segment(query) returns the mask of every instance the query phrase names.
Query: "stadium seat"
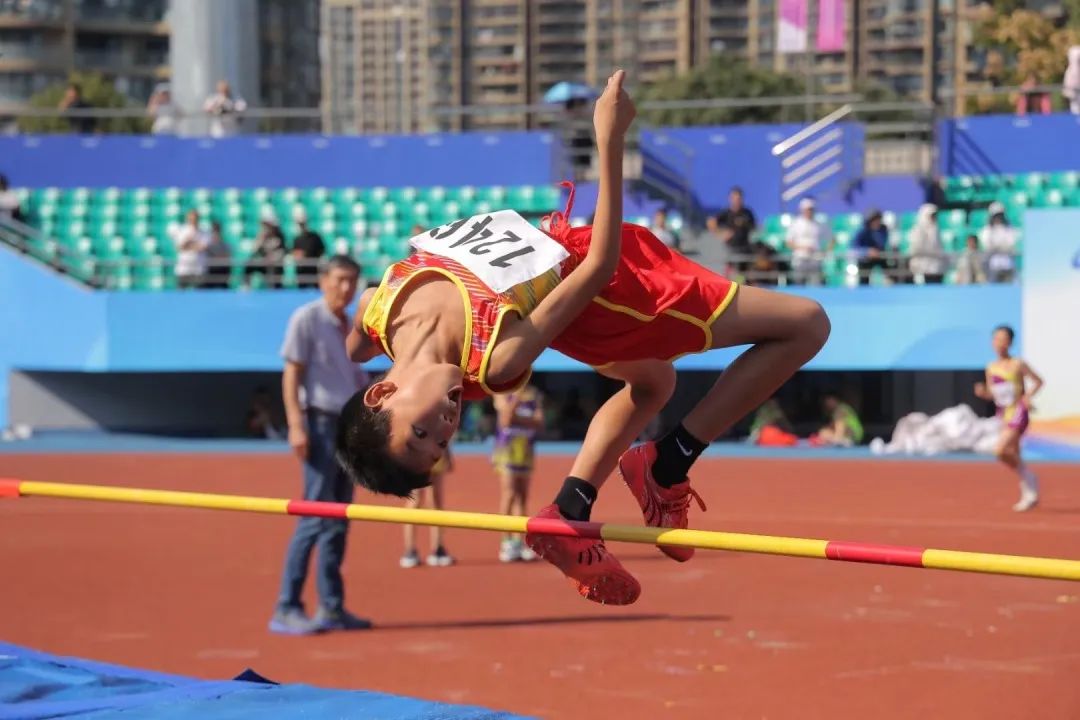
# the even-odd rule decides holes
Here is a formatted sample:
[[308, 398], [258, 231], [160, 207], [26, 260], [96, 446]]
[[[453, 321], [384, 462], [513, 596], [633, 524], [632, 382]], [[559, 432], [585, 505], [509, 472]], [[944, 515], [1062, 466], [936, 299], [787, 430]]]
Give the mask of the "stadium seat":
[[1073, 171], [1053, 173], [1049, 176], [1049, 186], [1064, 191], [1070, 191], [1074, 190], [1080, 186], [1080, 172]]
[[1038, 191], [1043, 189], [1047, 185], [1049, 180], [1048, 175], [1040, 172], [1033, 172], [1019, 176], [1016, 183], [1017, 187], [1024, 189], [1030, 193], [1037, 194]]

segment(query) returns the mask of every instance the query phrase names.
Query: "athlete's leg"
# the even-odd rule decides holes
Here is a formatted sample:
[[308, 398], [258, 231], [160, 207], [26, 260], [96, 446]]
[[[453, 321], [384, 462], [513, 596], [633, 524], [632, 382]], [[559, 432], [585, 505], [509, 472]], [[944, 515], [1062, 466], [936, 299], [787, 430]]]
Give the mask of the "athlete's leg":
[[686, 430], [703, 442], [710, 442], [770, 397], [776, 390], [821, 349], [830, 334], [830, 322], [819, 304], [806, 298], [741, 285], [729, 306], [711, 325], [713, 349], [751, 344], [751, 348], [739, 356], [720, 376], [712, 388], [682, 422]]
[[[624, 386], [603, 404], [590, 422], [583, 445], [574, 462], [567, 483], [557, 500], [564, 515], [573, 519], [588, 519], [591, 503], [599, 489], [615, 467], [619, 457], [670, 399], [675, 387], [675, 370], [669, 362], [657, 359], [615, 363], [602, 369], [601, 374], [626, 382]], [[588, 497], [583, 504], [574, 489], [583, 490]]]
[[512, 480], [513, 488], [513, 500], [514, 504], [513, 513], [519, 515], [525, 515], [527, 511], [528, 494], [531, 481], [531, 471], [524, 471], [515, 473]]
[[[443, 510], [443, 499], [444, 473], [433, 473], [431, 477], [431, 484], [428, 489], [430, 493], [433, 508], [437, 510]], [[431, 539], [432, 547], [437, 549], [443, 547], [443, 528], [440, 526], [431, 526]]]
[[[599, 488], [614, 468], [620, 454], [640, 433], [650, 420], [666, 403], [674, 390], [675, 375], [671, 364], [657, 359], [612, 364], [602, 371], [606, 375], [627, 383], [599, 409], [590, 423], [583, 446], [553, 504], [539, 511], [535, 519], [542, 521], [550, 519], [588, 520]], [[603, 541], [585, 538], [553, 536], [528, 533], [525, 541], [533, 551], [557, 567], [574, 582], [580, 594], [597, 602], [628, 605], [636, 600], [641, 588], [636, 580], [607, 549]]]
[[996, 455], [1001, 462], [1018, 475], [1020, 488], [1020, 496], [1018, 501], [1013, 507], [1014, 511], [1022, 512], [1032, 509], [1039, 501], [1039, 486], [1037, 476], [1022, 460], [1021, 447], [1020, 443], [1022, 434], [1020, 428], [1006, 427], [1003, 431], [996, 450]]
[[[403, 525], [404, 545], [405, 555], [415, 551], [416, 547], [416, 529], [414, 525], [410, 524]], [[403, 506], [408, 509], [416, 509], [422, 507], [425, 490], [422, 488], [413, 493], [413, 495], [406, 499]]]
[[[745, 286], [739, 288], [727, 308], [711, 325], [712, 348], [752, 345], [725, 370], [705, 396], [672, 431], [655, 443], [646, 443], [630, 450], [619, 461], [620, 472], [642, 510], [646, 523], [655, 527], [687, 528], [690, 498], [697, 495], [690, 489], [687, 472], [709, 443], [766, 400], [824, 345], [830, 330], [829, 321], [819, 304], [803, 298]], [[662, 546], [661, 551], [677, 560], [686, 562], [693, 554], [693, 549]]]

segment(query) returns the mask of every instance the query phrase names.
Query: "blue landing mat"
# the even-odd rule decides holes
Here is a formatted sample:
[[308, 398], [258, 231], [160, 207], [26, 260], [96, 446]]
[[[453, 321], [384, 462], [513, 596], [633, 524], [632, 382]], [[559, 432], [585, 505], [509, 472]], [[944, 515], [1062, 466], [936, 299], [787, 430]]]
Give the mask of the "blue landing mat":
[[281, 720], [297, 718], [338, 718], [382, 720], [528, 720], [520, 716], [473, 707], [450, 705], [372, 692], [322, 689], [303, 685], [277, 685], [249, 672], [242, 676], [256, 680], [208, 681], [47, 654], [0, 642], [0, 720], [37, 720], [76, 717], [80, 720], [130, 719], [155, 720], [186, 720], [195, 718]]

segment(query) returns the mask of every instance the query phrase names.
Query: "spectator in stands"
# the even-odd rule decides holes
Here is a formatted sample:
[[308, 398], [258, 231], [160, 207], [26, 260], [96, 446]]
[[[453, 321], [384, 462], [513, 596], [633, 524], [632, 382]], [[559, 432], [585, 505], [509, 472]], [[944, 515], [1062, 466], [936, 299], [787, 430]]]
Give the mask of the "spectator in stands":
[[177, 250], [175, 273], [180, 288], [188, 288], [197, 287], [202, 283], [206, 272], [207, 254], [209, 239], [207, 235], [199, 226], [199, 213], [193, 209], [188, 211], [185, 223], [174, 231], [173, 240]]
[[909, 268], [912, 274], [911, 282], [917, 282], [920, 278], [927, 284], [942, 283], [947, 265], [943, 247], [939, 237], [937, 222], [938, 208], [934, 205], [928, 203], [921, 206], [918, 210], [915, 223], [909, 234]]
[[[339, 414], [346, 401], [367, 384], [367, 374], [348, 359], [344, 340], [353, 324], [348, 312], [356, 292], [361, 268], [347, 256], [337, 255], [329, 259], [318, 279], [323, 296], [297, 309], [290, 318], [281, 353], [285, 361], [282, 385], [290, 446], [303, 465], [303, 499], [311, 501], [352, 502], [354, 486], [337, 465], [334, 448]], [[344, 591], [341, 567], [344, 559], [349, 521], [342, 519], [300, 517], [288, 548], [280, 592], [269, 630], [283, 634], [304, 635], [322, 631], [371, 628], [371, 622], [348, 613], [344, 606]], [[317, 586], [320, 606], [314, 618], [307, 617], [301, 600], [310, 557], [316, 545], [318, 549]]]
[[799, 204], [799, 216], [793, 219], [787, 230], [786, 243], [791, 252], [792, 282], [796, 284], [820, 284], [822, 279], [822, 251], [832, 245], [828, 228], [815, 218], [816, 204], [812, 198], [802, 198]]
[[660, 208], [654, 214], [651, 230], [658, 239], [666, 246], [670, 248], [678, 248], [678, 239], [668, 226], [668, 214], [666, 209]]
[[297, 270], [298, 286], [303, 287], [315, 287], [318, 283], [318, 263], [326, 251], [326, 247], [321, 237], [308, 226], [308, 218], [306, 210], [302, 205], [296, 205], [293, 210], [293, 220], [297, 225], [299, 232], [293, 241], [292, 254], [297, 263]]
[[150, 132], [155, 135], [172, 135], [176, 134], [180, 117], [180, 111], [177, 105], [173, 104], [170, 87], [166, 82], [157, 86], [150, 98], [147, 107], [147, 114], [154, 120]]
[[979, 248], [978, 236], [971, 234], [966, 237], [965, 250], [958, 256], [956, 279], [957, 284], [978, 284], [986, 282], [986, 276], [983, 266], [983, 258]]
[[210, 136], [217, 138], [232, 136], [238, 133], [241, 118], [247, 107], [246, 100], [233, 96], [230, 85], [226, 80], [220, 80], [217, 85], [216, 92], [207, 98], [203, 105], [204, 112], [210, 116]]
[[231, 272], [231, 250], [223, 240], [221, 224], [218, 220], [212, 221], [206, 253], [207, 257], [207, 273], [202, 287], [216, 289], [228, 289]]
[[988, 223], [982, 230], [980, 234], [981, 245], [987, 256], [988, 278], [990, 282], [998, 283], [1009, 282], [1013, 279], [1015, 270], [1016, 232], [1010, 225], [1006, 216], [1004, 206], [998, 202], [993, 202], [989, 207]]
[[758, 241], [754, 245], [753, 259], [747, 271], [747, 284], [761, 286], [776, 286], [778, 279], [778, 275], [781, 269], [776, 257], [776, 251], [766, 243]]
[[885, 228], [881, 211], [874, 209], [866, 215], [863, 227], [859, 231], [854, 238], [853, 245], [858, 255], [858, 265], [860, 277], [860, 284], [865, 285], [869, 284], [872, 269], [876, 267], [884, 269], [889, 266], [884, 255], [887, 250], [889, 237], [887, 228]]
[[4, 175], [0, 173], [0, 219], [10, 219], [22, 222], [24, 219], [21, 209], [19, 198], [15, 191], [10, 189], [8, 178]]
[[745, 206], [743, 189], [735, 185], [729, 192], [729, 206], [720, 213], [717, 220], [726, 235], [726, 243], [731, 254], [738, 256], [744, 256], [741, 260], [737, 258], [733, 264], [736, 269], [740, 271], [744, 270], [749, 264], [745, 256], [751, 255], [752, 250], [750, 237], [756, 226], [756, 219], [751, 209]]
[[1020, 92], [1017, 97], [1015, 107], [1017, 116], [1023, 116], [1031, 114], [1048, 114], [1052, 112], [1052, 107], [1050, 95], [1044, 91], [1038, 90], [1039, 83], [1034, 73], [1029, 73], [1020, 86]]
[[[696, 259], [699, 263], [722, 274], [727, 274], [731, 261], [732, 251], [729, 244], [730, 238], [730, 232], [719, 222], [719, 216], [711, 215], [706, 218], [706, 227], [698, 237], [698, 255]], [[742, 264], [746, 264], [745, 259]]]
[[1080, 116], [1080, 45], [1074, 45], [1068, 49], [1068, 63], [1063, 80], [1063, 95], [1069, 102], [1070, 112]]
[[83, 99], [80, 87], [74, 83], [69, 83], [57, 108], [67, 113], [71, 132], [83, 134], [93, 134], [97, 126], [97, 119], [93, 117], [79, 116], [72, 116], [70, 111], [84, 111], [93, 109], [93, 107]]
[[262, 274], [268, 288], [275, 288], [280, 286], [283, 259], [285, 254], [285, 243], [276, 214], [272, 208], [266, 207], [260, 213], [260, 227], [255, 240], [255, 247], [244, 270], [245, 282], [250, 285], [250, 279], [252, 274]]

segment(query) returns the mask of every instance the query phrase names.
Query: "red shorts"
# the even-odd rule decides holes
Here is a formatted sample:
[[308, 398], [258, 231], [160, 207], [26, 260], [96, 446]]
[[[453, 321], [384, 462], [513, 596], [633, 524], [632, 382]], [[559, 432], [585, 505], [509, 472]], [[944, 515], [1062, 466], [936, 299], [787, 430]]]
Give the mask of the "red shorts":
[[[712, 348], [711, 325], [730, 303], [737, 289], [736, 283], [697, 264], [667, 247], [646, 228], [625, 223], [622, 227], [621, 257], [613, 278], [600, 294], [552, 343], [552, 347], [574, 359], [598, 367], [615, 362], [648, 359], [672, 360], [686, 354], [703, 352]], [[572, 268], [586, 255], [592, 232], [592, 227], [568, 228], [553, 236], [570, 251], [572, 258], [566, 265]]]

